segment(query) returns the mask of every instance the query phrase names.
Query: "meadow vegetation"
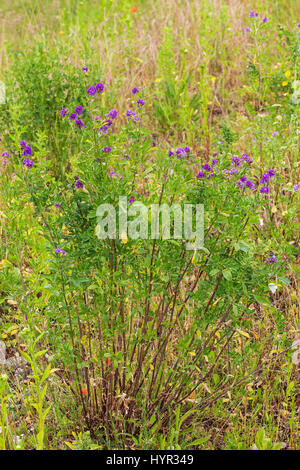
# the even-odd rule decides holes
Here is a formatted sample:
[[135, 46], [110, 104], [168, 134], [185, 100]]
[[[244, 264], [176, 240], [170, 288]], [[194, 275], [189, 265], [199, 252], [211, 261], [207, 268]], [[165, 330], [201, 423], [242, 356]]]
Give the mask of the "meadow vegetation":
[[[299, 198], [300, 8], [294, 0], [152, 0], [47, 0], [0, 0], [0, 79], [5, 85], [6, 97], [0, 109], [0, 449], [139, 449], [274, 450], [299, 448]], [[184, 240], [158, 238], [133, 240], [123, 234], [121, 238], [98, 240], [96, 209], [102, 203], [118, 204], [119, 196], [127, 196], [129, 203], [204, 204], [204, 247], [188, 251]]]

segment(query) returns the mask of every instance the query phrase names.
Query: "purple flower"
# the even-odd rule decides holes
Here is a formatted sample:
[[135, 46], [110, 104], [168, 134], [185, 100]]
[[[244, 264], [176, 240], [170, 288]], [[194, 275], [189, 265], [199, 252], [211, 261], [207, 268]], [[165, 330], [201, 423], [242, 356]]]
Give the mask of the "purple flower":
[[56, 203], [53, 205], [57, 208], [60, 208], [61, 206], [61, 204], [60, 203]]
[[116, 119], [118, 115], [118, 114], [117, 110], [113, 109], [109, 111], [107, 115], [106, 113], [106, 117], [111, 117], [112, 119]]
[[218, 165], [218, 159], [212, 159], [211, 166], [212, 169], [217, 163]]
[[141, 91], [137, 88], [135, 86], [132, 90], [132, 94], [135, 95], [135, 94], [140, 92]]
[[139, 108], [144, 106], [145, 105], [145, 101], [143, 99], [139, 98], [137, 101], [137, 105]]
[[21, 149], [24, 149], [26, 146], [26, 141], [22, 140], [21, 142], [20, 140], [20, 145]]
[[83, 112], [83, 107], [80, 105], [79, 105], [75, 108], [75, 112], [79, 117]]
[[268, 18], [266, 17], [265, 16], [262, 20], [263, 24], [264, 23], [268, 22]]
[[[64, 108], [63, 107], [60, 111], [60, 115], [63, 117], [65, 117], [67, 114], [67, 110]], [[26, 143], [25, 144], [26, 146]]]
[[102, 94], [102, 93], [104, 90], [104, 85], [102, 83], [98, 83], [96, 86], [96, 92], [97, 90], [98, 94]]
[[98, 132], [101, 132], [106, 133], [108, 131], [109, 127], [111, 127], [113, 123], [112, 121], [108, 119], [109, 120], [107, 120], [103, 122], [101, 127], [100, 127]]
[[31, 156], [32, 154], [32, 149], [31, 147], [26, 145], [23, 151], [23, 155], [27, 155]]
[[129, 203], [133, 203], [135, 200], [134, 196], [133, 198], [132, 196], [129, 200]]
[[293, 192], [297, 192], [300, 188], [300, 184], [296, 184], [295, 186], [294, 184], [293, 191]]
[[111, 178], [117, 174], [113, 171], [112, 170], [109, 174], [109, 178], [110, 176]]
[[274, 137], [278, 135], [279, 135], [278, 131], [274, 131], [272, 134], [272, 137]]
[[7, 152], [3, 152], [5, 153], [2, 153], [2, 157], [8, 157], [11, 155]]
[[253, 182], [252, 182], [249, 180], [247, 180], [245, 184], [246, 187], [250, 189], [254, 189], [255, 188]]
[[170, 150], [168, 152], [168, 156], [170, 157], [174, 155], [174, 152]]
[[126, 112], [126, 116], [134, 116], [137, 114], [135, 112], [131, 110], [127, 110]]
[[236, 156], [235, 156], [233, 157], [232, 158], [232, 162], [233, 162], [235, 167], [240, 166], [241, 162], [240, 158]]
[[186, 146], [185, 146], [184, 150], [186, 153], [190, 153], [191, 151], [190, 147]]
[[246, 176], [242, 176], [240, 179], [241, 182], [246, 182], [247, 181], [247, 177]]
[[250, 27], [248, 26], [244, 29], [244, 33], [251, 32], [252, 31]]
[[239, 173], [239, 170], [236, 168], [232, 168], [229, 170], [229, 174], [232, 175]]
[[95, 86], [92, 86], [88, 88], [87, 92], [89, 96], [93, 96], [96, 95], [97, 91]]
[[57, 248], [55, 253], [58, 254], [62, 254], [60, 255], [65, 256], [66, 254], [65, 250], [61, 249], [62, 248]]
[[69, 117], [69, 119], [70, 121], [75, 120], [77, 116], [76, 113], [71, 113]]
[[28, 158], [27, 158], [23, 160], [23, 165], [26, 166], [30, 169], [33, 167], [33, 161]]
[[203, 165], [203, 169], [206, 171], [210, 171], [211, 170], [211, 166], [210, 165], [206, 163], [206, 164]]
[[259, 14], [254, 11], [250, 11], [249, 16], [251, 18], [259, 16], [257, 15]]
[[268, 169], [267, 175], [268, 173], [269, 177], [271, 177], [275, 176], [276, 173], [274, 169], [270, 169], [269, 171]]
[[260, 193], [264, 193], [268, 194], [270, 192], [270, 188], [267, 186], [263, 186], [265, 187], [261, 187], [260, 192]]
[[277, 261], [276, 257], [273, 255], [273, 256], [267, 259], [266, 262], [267, 263], [276, 263]]
[[186, 156], [186, 154], [183, 148], [179, 148], [176, 150], [177, 158], [180, 159]]
[[111, 147], [106, 146], [105, 148], [104, 146], [103, 152], [108, 153], [110, 153], [112, 149], [111, 148]]
[[87, 72], [88, 71], [88, 67], [83, 67], [82, 70]]
[[268, 183], [270, 179], [270, 175], [269, 177], [268, 173], [264, 173], [261, 178], [260, 181], [260, 183]]
[[206, 179], [209, 179], [214, 176], [214, 173], [212, 173], [206, 177], [208, 178]]
[[75, 121], [75, 126], [79, 129], [84, 128], [82, 127], [86, 127], [84, 124], [82, 120], [78, 119]]
[[201, 171], [197, 174], [197, 179], [204, 178], [205, 177], [205, 173]]
[[75, 184], [76, 187], [79, 188], [83, 188], [84, 186], [84, 184], [79, 180], [77, 180]]

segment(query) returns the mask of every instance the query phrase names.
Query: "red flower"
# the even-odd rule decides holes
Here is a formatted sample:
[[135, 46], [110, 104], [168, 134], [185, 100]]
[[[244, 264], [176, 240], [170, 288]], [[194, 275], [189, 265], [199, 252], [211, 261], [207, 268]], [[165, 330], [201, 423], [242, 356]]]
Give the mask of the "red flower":
[[83, 395], [87, 395], [87, 393], [85, 389], [83, 388], [82, 387], [81, 392]]
[[104, 368], [106, 369], [110, 364], [111, 360], [112, 359], [108, 358], [107, 359], [105, 362]]
[[136, 4], [133, 5], [135, 6], [131, 8], [131, 12], [133, 13], [137, 12], [137, 8], [138, 9]]

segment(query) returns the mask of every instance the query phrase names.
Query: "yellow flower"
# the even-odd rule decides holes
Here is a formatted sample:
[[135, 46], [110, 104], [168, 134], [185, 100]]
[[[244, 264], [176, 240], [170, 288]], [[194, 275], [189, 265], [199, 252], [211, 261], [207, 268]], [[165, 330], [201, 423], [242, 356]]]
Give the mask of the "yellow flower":
[[284, 87], [288, 85], [288, 81], [283, 81], [282, 84], [283, 88]]
[[291, 73], [289, 70], [285, 72], [285, 77], [288, 78], [290, 77]]

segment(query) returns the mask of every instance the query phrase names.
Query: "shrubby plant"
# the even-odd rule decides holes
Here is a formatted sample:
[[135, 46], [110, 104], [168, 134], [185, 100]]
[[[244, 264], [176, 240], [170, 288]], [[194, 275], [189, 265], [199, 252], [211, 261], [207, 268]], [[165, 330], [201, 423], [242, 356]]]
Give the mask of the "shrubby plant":
[[[39, 281], [34, 290], [36, 296], [51, 292], [46, 305], [29, 314], [33, 317], [43, 314], [47, 325], [47, 343], [52, 365], [60, 370], [82, 412], [87, 428], [94, 436], [99, 431], [136, 434], [144, 418], [147, 428], [165, 428], [179, 404], [185, 412], [192, 406], [194, 411], [202, 410], [220, 396], [249, 377], [244, 372], [234, 377], [224, 359], [239, 330], [247, 329], [255, 304], [268, 302], [269, 282], [285, 283], [280, 255], [264, 247], [264, 234], [259, 229], [260, 210], [269, 206], [271, 195], [276, 189], [277, 170], [266, 168], [260, 177], [259, 166], [249, 154], [235, 155], [228, 151], [215, 152], [209, 161], [201, 165], [190, 147], [184, 143], [178, 148], [164, 149], [152, 145], [150, 132], [143, 124], [149, 100], [136, 86], [131, 91], [132, 107], [126, 110], [104, 109], [102, 98], [106, 87], [101, 83], [91, 84], [88, 71], [85, 67], [82, 72], [86, 90], [79, 102], [73, 102], [56, 111], [65, 126], [70, 126], [73, 153], [68, 172], [63, 179], [55, 180], [50, 170], [50, 162], [39, 152], [34, 152], [34, 143], [20, 142], [19, 149], [12, 152], [5, 177], [15, 179], [9, 190], [16, 195], [24, 190], [46, 244], [49, 258], [41, 269]], [[139, 199], [145, 204], [202, 203], [205, 210], [205, 227], [204, 248], [189, 252], [184, 240], [145, 239], [131, 240], [126, 234], [118, 239], [98, 240], [95, 233], [98, 203], [117, 203], [120, 195], [127, 196], [130, 204]], [[202, 384], [213, 380], [217, 386], [210, 398], [191, 398]], [[253, 369], [260, 369], [261, 358], [257, 355]], [[255, 337], [246, 346], [255, 351]]]

